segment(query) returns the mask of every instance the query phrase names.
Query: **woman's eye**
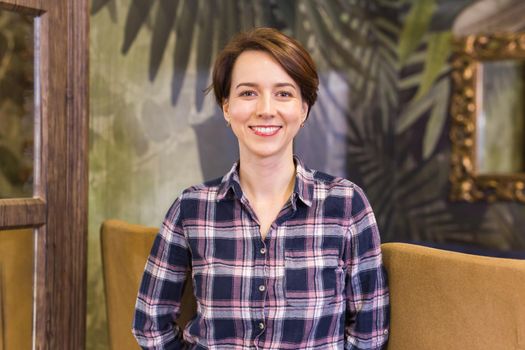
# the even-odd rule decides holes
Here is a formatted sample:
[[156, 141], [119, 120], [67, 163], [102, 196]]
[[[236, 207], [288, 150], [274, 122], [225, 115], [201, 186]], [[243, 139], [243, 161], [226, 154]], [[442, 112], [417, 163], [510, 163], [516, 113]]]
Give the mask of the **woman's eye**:
[[250, 97], [254, 96], [256, 95], [255, 91], [249, 90], [245, 90], [247, 91], [242, 91], [239, 96]]
[[280, 97], [291, 97], [293, 96], [292, 93], [291, 93], [287, 91], [280, 91], [276, 94]]

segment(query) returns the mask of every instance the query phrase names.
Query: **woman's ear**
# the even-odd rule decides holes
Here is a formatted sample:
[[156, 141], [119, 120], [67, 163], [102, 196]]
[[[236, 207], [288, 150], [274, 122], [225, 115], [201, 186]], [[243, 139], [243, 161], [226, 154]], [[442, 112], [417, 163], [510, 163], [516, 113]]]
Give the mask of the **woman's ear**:
[[224, 99], [222, 103], [222, 109], [225, 119], [228, 116], [229, 112], [229, 101], [228, 99]]
[[305, 101], [302, 102], [303, 119], [303, 123], [305, 122], [308, 117], [309, 107], [308, 108], [308, 103]]
[[228, 127], [232, 124], [231, 123], [229, 115], [229, 103], [228, 99], [224, 99], [222, 104], [223, 116], [226, 122], [226, 124]]

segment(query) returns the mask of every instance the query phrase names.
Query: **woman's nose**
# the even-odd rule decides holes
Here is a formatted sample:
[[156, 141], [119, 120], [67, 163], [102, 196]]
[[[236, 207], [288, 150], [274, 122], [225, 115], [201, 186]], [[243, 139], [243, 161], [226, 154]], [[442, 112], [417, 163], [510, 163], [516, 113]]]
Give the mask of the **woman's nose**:
[[257, 106], [256, 115], [259, 117], [273, 117], [275, 114], [275, 107], [274, 102], [271, 95], [269, 94], [261, 94], [257, 102]]

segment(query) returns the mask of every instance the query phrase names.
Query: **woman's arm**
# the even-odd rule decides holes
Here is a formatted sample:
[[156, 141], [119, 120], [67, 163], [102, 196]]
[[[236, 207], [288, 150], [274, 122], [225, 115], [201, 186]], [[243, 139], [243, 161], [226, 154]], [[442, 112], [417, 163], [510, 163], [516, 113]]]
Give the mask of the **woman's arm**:
[[379, 233], [373, 212], [363, 192], [359, 187], [355, 186], [352, 201], [352, 208], [351, 212], [352, 220], [347, 237], [347, 271], [346, 282], [347, 308], [345, 336], [346, 334], [345, 350], [384, 349], [388, 340], [389, 320], [389, 296], [386, 272], [382, 263]]
[[182, 349], [184, 345], [182, 339], [182, 330], [176, 325], [175, 320], [180, 316], [180, 302], [187, 272], [190, 265], [190, 257], [188, 245], [183, 232], [181, 212], [181, 201], [179, 197], [169, 210], [156, 237], [149, 257], [147, 261], [136, 304], [132, 331], [140, 346], [144, 349]]

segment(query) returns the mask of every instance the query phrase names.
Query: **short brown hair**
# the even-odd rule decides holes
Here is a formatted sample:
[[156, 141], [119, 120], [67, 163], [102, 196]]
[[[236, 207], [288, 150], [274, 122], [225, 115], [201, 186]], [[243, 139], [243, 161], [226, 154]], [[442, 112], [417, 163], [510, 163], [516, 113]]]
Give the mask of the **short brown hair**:
[[263, 27], [259, 27], [248, 31], [236, 34], [219, 54], [215, 61], [213, 72], [212, 85], [207, 89], [207, 93], [213, 88], [214, 93], [217, 103], [221, 106], [225, 99], [229, 96], [231, 84], [231, 78], [233, 67], [237, 58], [245, 51], [251, 50], [267, 52], [280, 64], [287, 73], [298, 85], [301, 91], [301, 95], [308, 105], [308, 114], [316, 100], [319, 80], [315, 64], [309, 54], [299, 42], [275, 29]]

